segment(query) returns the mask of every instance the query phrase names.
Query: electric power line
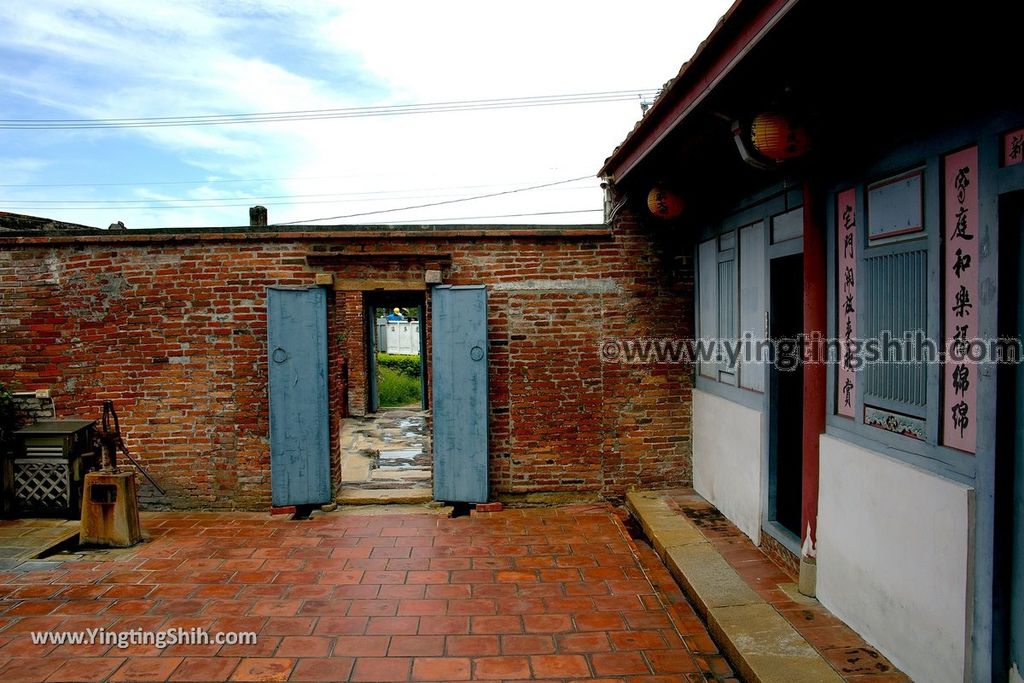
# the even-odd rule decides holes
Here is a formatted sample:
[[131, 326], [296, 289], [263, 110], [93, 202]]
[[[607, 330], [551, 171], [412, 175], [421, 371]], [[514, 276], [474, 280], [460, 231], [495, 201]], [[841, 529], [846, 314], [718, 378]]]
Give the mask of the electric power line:
[[585, 179], [589, 179], [592, 176], [582, 176], [580, 177], [505, 191], [424, 204], [372, 211], [341, 215], [277, 223], [272, 224], [279, 226], [284, 225], [305, 224], [330, 220], [336, 220], [403, 211], [465, 202], [494, 197], [507, 195], [575, 182]]
[[[55, 206], [46, 202], [51, 200], [33, 200], [41, 205], [26, 206], [34, 201], [21, 202], [18, 206], [4, 205], [0, 202], [0, 211], [13, 211], [43, 209], [49, 210], [106, 211], [180, 210], [188, 209], [228, 208], [249, 207], [255, 200], [266, 206], [292, 206], [297, 205], [346, 203], [345, 201], [321, 200], [266, 202], [254, 197], [247, 199], [246, 203], [214, 203], [184, 206], [167, 206], [170, 201], [190, 201], [186, 200], [138, 200], [148, 204], [141, 206], [128, 206], [115, 204], [99, 206]], [[367, 216], [459, 203], [535, 190], [548, 189], [584, 190], [593, 188], [561, 188], [556, 186], [592, 179], [591, 175], [509, 190], [422, 204], [342, 215], [278, 223], [272, 225], [289, 225]], [[545, 215], [556, 214], [561, 212], [547, 212], [535, 214], [505, 214], [491, 217], [506, 217], [524, 215]], [[383, 198], [374, 200], [348, 200], [351, 201], [386, 201], [393, 198]], [[76, 200], [52, 200], [53, 202], [70, 203]], [[212, 198], [207, 200], [194, 200], [201, 201], [217, 202], [219, 199]], [[578, 213], [581, 211], [569, 211], [565, 213]], [[462, 220], [457, 218], [437, 220]], [[421, 222], [419, 221], [396, 221], [400, 222]]]
[[[479, 185], [475, 186], [456, 186], [436, 188], [434, 194], [407, 194], [411, 192], [426, 192], [430, 190], [374, 191], [351, 193], [322, 193], [287, 195], [261, 195], [199, 198], [161, 198], [155, 197], [144, 199], [114, 199], [102, 200], [5, 198], [0, 200], [0, 206], [21, 209], [65, 209], [98, 208], [103, 209], [200, 208], [238, 206], [250, 206], [254, 202], [269, 205], [291, 205], [337, 203], [360, 203], [390, 201], [397, 199], [418, 199], [441, 195], [451, 195], [453, 190], [501, 186], [497, 185]], [[577, 191], [595, 189], [591, 187], [552, 187], [551, 191]], [[315, 199], [311, 201], [283, 202], [267, 202], [278, 199]], [[356, 199], [350, 198], [386, 194], [391, 196]], [[184, 207], [174, 207], [174, 203], [185, 203]], [[232, 203], [226, 204], [217, 202], [233, 202], [247, 202], [243, 204]], [[322, 198], [345, 198], [351, 199], [322, 199]], [[57, 206], [53, 205], [76, 205], [72, 206]]]
[[[382, 197], [362, 199], [303, 199], [307, 197], [327, 196], [328, 197], [348, 195], [280, 195], [286, 199], [295, 198], [303, 201], [266, 201], [267, 196], [193, 199], [100, 200], [0, 200], [0, 211], [68, 210], [81, 211], [119, 211], [182, 210], [249, 207], [256, 203], [266, 206], [292, 206], [320, 204], [340, 204], [355, 203], [362, 204], [406, 199], [427, 198], [433, 195], [418, 195]], [[516, 193], [528, 190], [559, 191], [588, 191], [596, 188], [590, 187], [561, 187], [557, 186], [590, 178], [588, 175], [576, 179], [486, 194], [406, 207], [367, 211], [353, 216], [370, 215], [467, 201]], [[183, 205], [173, 202], [191, 202]], [[330, 220], [330, 218], [312, 220]], [[236, 202], [244, 199], [243, 203]]]
[[0, 188], [53, 188], [76, 187], [101, 187], [167, 185], [198, 185], [226, 183], [263, 182], [339, 179], [358, 177], [366, 177], [362, 175], [349, 175], [345, 176], [282, 177], [272, 178], [207, 179], [199, 180], [118, 182], [84, 183], [16, 183], [6, 184], [0, 183]]
[[0, 119], [0, 129], [17, 130], [36, 130], [197, 126], [352, 118], [487, 110], [627, 101], [657, 95], [657, 89], [632, 90], [509, 98], [499, 98], [402, 105], [387, 105], [291, 111], [157, 117], [77, 119]]
[[[249, 178], [164, 181], [103, 182], [97, 183], [78, 183], [8, 184], [0, 183], [0, 188], [47, 188], [70, 187], [101, 187], [124, 186], [134, 187], [156, 185], [200, 185], [226, 183], [233, 183], [326, 180], [335, 180], [353, 178], [366, 178], [375, 176], [364, 174], [294, 177]], [[368, 191], [364, 194], [375, 194], [410, 191], [421, 191], [443, 189], [463, 189], [495, 186], [495, 184], [484, 185], [447, 186], [442, 188], [413, 188], [409, 190], [400, 190]], [[375, 174], [379, 176], [385, 176], [389, 174]]]
[[430, 224], [441, 221], [456, 221], [486, 219], [552, 215], [586, 213], [603, 213], [603, 209], [585, 209], [581, 210], [570, 210], [539, 212], [520, 213], [510, 214], [469, 216], [438, 218], [433, 218], [425, 220], [414, 220], [388, 221], [381, 224], [388, 225], [417, 224]]

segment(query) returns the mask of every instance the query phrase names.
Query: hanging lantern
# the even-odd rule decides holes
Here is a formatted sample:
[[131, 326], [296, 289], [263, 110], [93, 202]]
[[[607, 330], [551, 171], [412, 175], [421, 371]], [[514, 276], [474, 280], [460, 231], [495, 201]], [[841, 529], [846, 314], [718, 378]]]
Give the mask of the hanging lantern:
[[801, 126], [795, 123], [788, 117], [776, 112], [765, 112], [756, 116], [751, 123], [750, 132], [750, 141], [754, 148], [765, 157], [776, 162], [780, 162], [800, 157], [808, 151], [810, 143], [806, 130]]
[[650, 212], [656, 216], [663, 219], [670, 219], [678, 217], [682, 213], [684, 206], [682, 199], [676, 194], [660, 186], [656, 186], [648, 193], [647, 204]]

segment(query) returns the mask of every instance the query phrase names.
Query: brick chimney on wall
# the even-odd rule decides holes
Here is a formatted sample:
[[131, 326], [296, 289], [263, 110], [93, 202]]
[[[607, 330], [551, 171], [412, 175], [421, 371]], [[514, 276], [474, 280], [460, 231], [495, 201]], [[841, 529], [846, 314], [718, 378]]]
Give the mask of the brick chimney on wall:
[[268, 224], [268, 213], [266, 207], [257, 205], [250, 208], [249, 211], [249, 224], [250, 228], [266, 227]]

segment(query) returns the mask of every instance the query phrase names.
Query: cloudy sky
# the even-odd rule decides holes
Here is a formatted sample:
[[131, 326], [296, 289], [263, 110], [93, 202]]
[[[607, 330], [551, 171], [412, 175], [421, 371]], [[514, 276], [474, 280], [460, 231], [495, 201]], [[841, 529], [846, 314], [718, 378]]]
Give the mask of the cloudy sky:
[[[241, 225], [248, 222], [248, 205], [266, 204], [272, 222], [371, 223], [396, 222], [600, 222], [601, 194], [594, 173], [641, 115], [639, 94], [656, 90], [688, 59], [730, 4], [727, 0], [521, 0], [511, 3], [451, 0], [175, 0], [4, 0], [0, 5], [0, 209], [104, 227], [119, 219], [130, 227]], [[347, 109], [628, 91], [625, 101], [201, 126], [30, 129], [9, 127], [25, 120], [97, 120]], [[415, 209], [393, 210], [550, 184], [542, 188]]]

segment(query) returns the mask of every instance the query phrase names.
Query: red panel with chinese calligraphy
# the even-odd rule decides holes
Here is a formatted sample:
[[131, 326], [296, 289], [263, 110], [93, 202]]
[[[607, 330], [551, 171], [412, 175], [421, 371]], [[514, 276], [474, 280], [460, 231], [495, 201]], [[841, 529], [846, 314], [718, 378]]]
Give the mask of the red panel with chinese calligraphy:
[[943, 324], [948, 353], [943, 369], [943, 419], [942, 444], [971, 453], [975, 453], [977, 437], [977, 365], [970, 360], [970, 343], [977, 338], [979, 317], [977, 306], [979, 287], [978, 264], [978, 218], [977, 147], [972, 147], [947, 156], [944, 161], [943, 173], [944, 197]]
[[839, 194], [837, 198], [838, 253], [837, 274], [837, 288], [838, 336], [843, 339], [842, 356], [838, 372], [836, 412], [840, 415], [852, 418], [855, 413], [856, 395], [853, 356], [855, 351], [856, 329], [856, 266], [858, 237], [856, 223], [856, 189], [849, 189]]
[[1024, 129], [1020, 129], [1005, 134], [1003, 138], [1003, 166], [1012, 166], [1024, 162]]

